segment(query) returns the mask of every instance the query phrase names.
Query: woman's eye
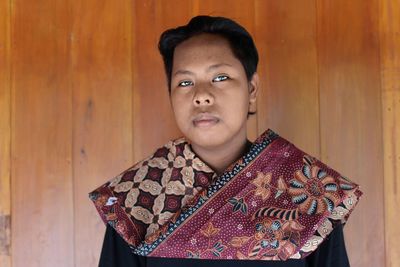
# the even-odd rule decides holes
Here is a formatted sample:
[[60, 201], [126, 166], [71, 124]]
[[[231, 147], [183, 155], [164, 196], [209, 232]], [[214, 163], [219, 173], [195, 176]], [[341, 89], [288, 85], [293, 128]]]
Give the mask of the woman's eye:
[[193, 85], [193, 82], [191, 81], [183, 81], [179, 83], [178, 86], [181, 87], [185, 87]]
[[213, 79], [213, 82], [217, 82], [224, 81], [228, 79], [229, 79], [229, 77], [225, 75], [220, 75], [216, 77]]

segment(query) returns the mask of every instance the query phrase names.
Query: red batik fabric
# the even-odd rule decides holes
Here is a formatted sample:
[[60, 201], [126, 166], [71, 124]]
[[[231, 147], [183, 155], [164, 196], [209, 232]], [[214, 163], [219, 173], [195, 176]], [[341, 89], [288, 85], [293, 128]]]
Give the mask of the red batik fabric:
[[231, 259], [280, 260], [303, 258], [316, 249], [336, 225], [345, 223], [362, 194], [357, 185], [316, 159], [303, 152], [271, 130], [267, 130], [252, 145], [248, 153], [233, 164], [219, 177], [203, 162], [192, 151], [189, 143], [182, 139], [170, 142], [150, 157], [142, 161], [92, 192], [90, 196], [105, 223], [110, 224], [127, 242], [136, 254], [153, 257], [213, 259]]

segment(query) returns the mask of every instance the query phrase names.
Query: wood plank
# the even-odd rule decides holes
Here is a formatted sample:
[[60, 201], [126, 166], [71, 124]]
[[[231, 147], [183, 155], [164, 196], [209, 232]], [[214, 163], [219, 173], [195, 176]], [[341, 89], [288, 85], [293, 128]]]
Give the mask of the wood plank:
[[316, 41], [316, 12], [314, 0], [298, 1], [294, 0], [286, 1], [270, 1], [256, 0], [255, 5], [255, 15], [256, 23], [255, 27], [256, 39], [260, 54], [260, 73], [262, 89], [260, 93], [258, 105], [258, 123], [260, 132], [269, 127], [288, 139], [307, 152], [317, 157], [320, 157], [319, 134], [319, 110], [318, 75]]
[[12, 181], [12, 267], [73, 266], [73, 223], [71, 149], [71, 99], [69, 61], [69, 22], [68, 1], [54, 1], [50, 0], [34, 1], [13, 0], [11, 20], [12, 34], [12, 150], [12, 167], [11, 171]]
[[380, 12], [379, 16], [380, 22], [380, 44], [382, 101], [383, 143], [384, 156], [383, 160], [384, 168], [385, 229], [386, 261], [386, 266], [391, 267], [400, 266], [400, 229], [398, 225], [400, 218], [398, 207], [400, 207], [400, 184], [398, 179], [400, 178], [400, 113], [400, 0], [386, 0], [380, 2]]
[[134, 7], [133, 38], [134, 38], [132, 59], [133, 69], [133, 88], [134, 98], [133, 103], [134, 133], [133, 137], [134, 151], [134, 161], [140, 160], [171, 139], [182, 135], [176, 125], [170, 104], [165, 74], [161, 56], [158, 51], [158, 43], [161, 33], [168, 28], [175, 27], [187, 23], [191, 13], [191, 5], [190, 1], [177, 0], [169, 1], [144, 0], [134, 2]]
[[[200, 15], [221, 16], [230, 18], [234, 20], [243, 26], [252, 35], [253, 39], [255, 34], [254, 27], [254, 0], [222, 0], [218, 1], [208, 0], [193, 0], [193, 15]], [[249, 140], [255, 140], [258, 135], [258, 130], [257, 121], [258, 113], [249, 117], [247, 124], [248, 129], [247, 131]]]
[[0, 4], [0, 266], [5, 267], [11, 267], [11, 257], [10, 253], [11, 247], [11, 239], [10, 235], [11, 231], [11, 198], [10, 185], [11, 143], [11, 112], [10, 67], [10, 47], [11, 43], [10, 36], [10, 7], [10, 1], [1, 1]]
[[73, 129], [74, 203], [74, 240], [75, 266], [97, 266], [101, 249], [105, 227], [92, 203], [88, 198], [88, 193], [132, 165], [132, 79], [131, 56], [131, 33], [132, 11], [131, 1], [104, 1], [89, 0], [77, 2], [71, 2], [72, 26], [72, 43], [71, 47], [72, 59], [73, 105], [73, 116], [74, 122]]
[[320, 79], [321, 144], [322, 159], [343, 174], [356, 182], [360, 183], [365, 194], [345, 228], [346, 242], [351, 266], [384, 266], [384, 257], [385, 251], [384, 240], [383, 185], [381, 107], [379, 47], [378, 16], [378, 0], [370, 1], [356, 0], [352, 1], [339, 0], [335, 1], [317, 1], [318, 9], [318, 44]]

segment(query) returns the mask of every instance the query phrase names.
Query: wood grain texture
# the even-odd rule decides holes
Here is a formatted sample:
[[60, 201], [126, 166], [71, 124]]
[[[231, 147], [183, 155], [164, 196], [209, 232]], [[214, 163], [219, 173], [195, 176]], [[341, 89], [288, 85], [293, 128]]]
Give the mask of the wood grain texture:
[[11, 247], [11, 239], [10, 235], [11, 231], [10, 227], [11, 209], [11, 193], [10, 189], [11, 175], [10, 171], [11, 155], [11, 101], [10, 78], [10, 36], [10, 24], [11, 18], [10, 1], [1, 1], [0, 4], [0, 266], [5, 267], [11, 267], [11, 257], [10, 253]]
[[[255, 35], [254, 20], [254, 0], [222, 0], [218, 1], [208, 0], [193, 0], [193, 16], [199, 15], [222, 16], [230, 18], [236, 21], [247, 29], [251, 35]], [[258, 128], [257, 121], [258, 114], [249, 117], [247, 124], [247, 132], [249, 140], [255, 140], [258, 135]]]
[[398, 225], [400, 218], [398, 210], [400, 206], [400, 125], [400, 0], [386, 0], [380, 2], [380, 43], [382, 104], [383, 145], [384, 153], [383, 163], [384, 167], [384, 186], [385, 222], [386, 266], [391, 267], [400, 266], [400, 229]]
[[161, 56], [158, 51], [158, 43], [161, 33], [166, 29], [186, 23], [191, 14], [191, 5], [189, 1], [166, 1], [144, 0], [144, 1], [134, 1], [134, 13], [133, 32], [134, 44], [132, 52], [133, 76], [133, 94], [134, 92], [133, 109], [134, 125], [133, 127], [134, 161], [140, 160], [171, 139], [181, 135], [176, 125], [170, 105], [168, 89]]
[[318, 1], [318, 42], [320, 86], [321, 152], [323, 161], [354, 181], [361, 184], [364, 195], [345, 228], [346, 242], [352, 266], [383, 266], [385, 249], [384, 243], [383, 206], [383, 190], [382, 141], [380, 87], [379, 39], [378, 28], [378, 1], [369, 1], [357, 0], [351, 1], [339, 0], [337, 1]]
[[260, 57], [259, 73], [261, 80], [257, 115], [250, 118], [248, 136], [252, 139], [267, 128], [271, 128], [300, 147], [360, 184], [365, 194], [345, 228], [348, 253], [353, 267], [370, 266], [400, 266], [399, 197], [400, 141], [400, 0], [335, 0], [289, 0], [285, 1], [263, 0], [193, 0], [79, 1], [43, 0], [39, 1], [5, 0], [0, 3], [0, 267], [73, 266], [97, 266], [105, 228], [88, 197], [87, 193], [150, 153], [170, 139], [181, 135], [176, 126], [170, 106], [162, 60], [157, 48], [159, 36], [166, 29], [187, 23], [192, 16], [202, 14], [230, 17], [244, 25], [255, 38]]
[[133, 164], [132, 153], [132, 80], [131, 57], [131, 33], [132, 11], [131, 1], [102, 1], [90, 0], [74, 2], [71, 6], [72, 23], [71, 36], [72, 40], [71, 51], [72, 58], [73, 106], [73, 135], [72, 144], [73, 148], [74, 206], [74, 240], [75, 266], [97, 266], [105, 229], [105, 227], [92, 203], [88, 198], [88, 193], [129, 167]]
[[12, 5], [12, 78], [12, 170], [12, 267], [73, 266], [73, 214], [71, 148], [71, 99], [69, 61], [69, 24], [68, 1], [31, 1], [13, 0]]
[[256, 34], [255, 38], [260, 52], [260, 73], [262, 85], [258, 105], [258, 123], [260, 131], [270, 128], [276, 131], [285, 138], [293, 142], [308, 153], [317, 157], [320, 157], [319, 138], [319, 114], [318, 81], [316, 38], [316, 16], [315, 1], [311, 0], [301, 1], [268, 1], [256, 0], [255, 4]]

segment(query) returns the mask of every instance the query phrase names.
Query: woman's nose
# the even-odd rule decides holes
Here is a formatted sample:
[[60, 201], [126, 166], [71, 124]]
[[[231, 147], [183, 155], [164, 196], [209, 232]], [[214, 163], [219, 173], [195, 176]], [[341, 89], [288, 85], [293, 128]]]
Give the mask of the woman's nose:
[[197, 89], [193, 100], [195, 106], [212, 105], [214, 102], [214, 97], [208, 90], [204, 88], [205, 89]]

